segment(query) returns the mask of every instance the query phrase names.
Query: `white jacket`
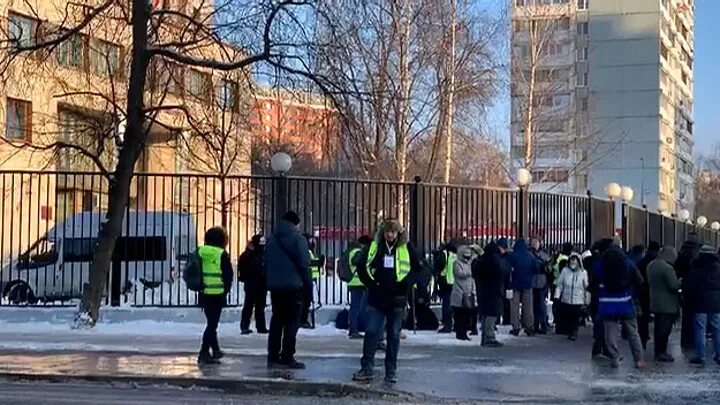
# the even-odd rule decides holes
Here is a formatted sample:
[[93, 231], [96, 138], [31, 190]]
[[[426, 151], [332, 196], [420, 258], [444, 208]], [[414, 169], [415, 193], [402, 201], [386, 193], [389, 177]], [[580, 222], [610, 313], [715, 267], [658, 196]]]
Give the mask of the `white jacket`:
[[555, 298], [560, 300], [563, 303], [573, 305], [588, 305], [590, 302], [590, 295], [587, 289], [589, 285], [587, 272], [581, 268], [573, 270], [566, 266], [562, 271], [557, 282], [557, 286], [555, 294]]

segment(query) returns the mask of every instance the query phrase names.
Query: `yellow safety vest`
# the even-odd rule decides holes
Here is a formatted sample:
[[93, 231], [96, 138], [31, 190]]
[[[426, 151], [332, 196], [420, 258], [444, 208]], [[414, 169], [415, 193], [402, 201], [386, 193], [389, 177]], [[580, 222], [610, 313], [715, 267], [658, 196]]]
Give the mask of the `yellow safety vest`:
[[446, 282], [449, 286], [454, 284], [454, 264], [456, 260], [456, 254], [445, 250], [445, 267], [441, 273], [441, 277], [445, 277]]
[[364, 287], [364, 285], [360, 279], [357, 274], [357, 268], [353, 263], [353, 258], [363, 250], [359, 248], [354, 248], [349, 252], [348, 257], [350, 268], [353, 275], [352, 279], [348, 283], [348, 287]]
[[[401, 245], [396, 248], [394, 256], [396, 277], [397, 281], [401, 281], [410, 273], [411, 269], [410, 254], [407, 245]], [[378, 249], [377, 243], [373, 241], [370, 246], [367, 262], [366, 266], [370, 266], [377, 253]], [[372, 280], [374, 277], [374, 273], [368, 267], [368, 274]]]
[[225, 293], [225, 289], [222, 277], [221, 260], [224, 249], [212, 246], [202, 246], [198, 248], [198, 254], [201, 259], [204, 289], [203, 290], [203, 294], [208, 295], [220, 295]]
[[[312, 278], [316, 280], [320, 278], [321, 272], [321, 266], [311, 266], [311, 268]], [[313, 261], [317, 260], [317, 258], [312, 250], [309, 250], [309, 254], [311, 261]]]

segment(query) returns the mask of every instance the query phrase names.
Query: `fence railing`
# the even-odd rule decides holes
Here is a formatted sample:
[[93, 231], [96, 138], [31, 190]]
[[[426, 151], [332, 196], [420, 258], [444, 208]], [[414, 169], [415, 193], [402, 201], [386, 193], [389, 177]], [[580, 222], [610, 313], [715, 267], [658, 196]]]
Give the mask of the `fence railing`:
[[720, 232], [715, 231], [708, 227], [701, 227], [696, 224], [681, 220], [673, 216], [666, 216], [659, 213], [649, 211], [645, 208], [641, 208], [623, 204], [622, 228], [625, 245], [629, 247], [636, 245], [648, 246], [652, 242], [657, 242], [664, 246], [672, 246], [678, 248], [688, 239], [690, 234], [694, 233], [702, 243], [711, 245], [717, 248], [720, 247]]
[[[499, 237], [518, 238], [520, 224], [526, 235], [542, 237], [551, 250], [568, 241], [580, 248], [601, 237], [613, 237], [615, 212], [613, 202], [592, 197], [523, 192], [518, 190], [431, 184], [321, 178], [281, 178], [257, 176], [220, 176], [204, 174], [158, 174], [140, 173], [133, 178], [122, 233], [113, 256], [105, 299], [105, 305], [134, 306], [190, 306], [198, 304], [196, 294], [186, 289], [179, 275], [188, 256], [202, 240], [205, 229], [217, 225], [224, 225], [229, 235], [228, 251], [234, 262], [254, 234], [270, 234], [277, 216], [286, 208], [295, 210], [301, 217], [303, 231], [318, 238], [318, 252], [327, 258], [326, 274], [318, 282], [315, 301], [323, 306], [348, 303], [348, 291], [335, 273], [336, 262], [349, 243], [363, 235], [371, 235], [381, 218], [395, 217], [401, 219], [418, 251], [426, 258], [444, 242], [454, 238], [464, 238], [474, 243], [484, 244]], [[0, 285], [1, 305], [75, 305], [88, 278], [93, 246], [108, 204], [108, 180], [99, 173], [78, 172], [2, 171], [0, 177], [3, 196], [0, 206]], [[242, 285], [235, 284], [228, 299], [230, 305], [241, 305], [243, 301]], [[526, 198], [527, 208], [519, 210], [520, 198]]]

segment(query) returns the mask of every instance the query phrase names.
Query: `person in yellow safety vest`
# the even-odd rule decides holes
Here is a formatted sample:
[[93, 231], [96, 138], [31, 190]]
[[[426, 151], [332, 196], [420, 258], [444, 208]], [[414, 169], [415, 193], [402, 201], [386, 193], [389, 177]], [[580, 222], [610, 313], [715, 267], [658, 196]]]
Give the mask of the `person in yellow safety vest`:
[[[325, 259], [323, 255], [316, 255], [315, 251], [317, 247], [317, 242], [316, 238], [308, 234], [305, 234], [308, 244], [308, 252], [311, 263], [311, 273], [313, 284], [313, 291], [319, 287], [319, 282], [320, 276], [324, 273], [323, 271]], [[314, 328], [314, 322], [310, 323], [311, 306], [314, 301], [314, 297], [312, 295], [305, 298], [301, 319], [301, 327], [305, 329], [310, 329]], [[318, 292], [318, 297], [319, 295], [319, 289]]]
[[396, 371], [401, 329], [406, 316], [409, 294], [414, 285], [419, 281], [422, 274], [422, 265], [419, 257], [407, 239], [407, 234], [399, 222], [388, 218], [380, 226], [373, 241], [367, 250], [363, 251], [357, 267], [357, 273], [360, 279], [368, 288], [368, 307], [365, 314], [366, 328], [363, 344], [363, 355], [361, 361], [361, 369], [352, 376], [355, 381], [371, 381], [373, 377], [374, 359], [376, 350], [385, 325], [387, 345], [385, 361], [385, 382], [394, 384], [397, 380]]
[[[553, 268], [552, 267], [553, 272], [548, 283], [550, 286], [550, 296], [553, 297], [553, 301], [552, 312], [554, 321], [558, 319], [558, 314], [557, 310], [559, 307], [559, 302], [555, 299], [556, 283], [559, 278], [561, 270], [565, 268], [570, 257], [573, 253], [574, 248], [571, 243], [564, 243], [561, 250], [557, 256]], [[555, 321], [556, 327], [558, 323]]]
[[454, 279], [453, 270], [456, 259], [457, 244], [454, 242], [447, 242], [433, 258], [433, 269], [436, 276], [440, 296], [442, 304], [442, 327], [437, 333], [451, 333], [453, 330], [453, 311], [450, 302], [451, 294], [453, 289]]
[[197, 360], [199, 365], [217, 364], [224, 355], [219, 346], [217, 334], [217, 330], [222, 310], [226, 303], [226, 295], [230, 291], [234, 275], [229, 255], [225, 250], [228, 242], [227, 232], [221, 227], [212, 227], [205, 232], [204, 245], [199, 247], [196, 253], [199, 257], [202, 269], [203, 289], [199, 294], [199, 303], [206, 317], [206, 327], [203, 335], [201, 349]]
[[349, 262], [351, 271], [353, 275], [352, 279], [348, 283], [348, 288], [350, 295], [350, 306], [348, 318], [349, 334], [350, 339], [358, 339], [362, 338], [360, 331], [360, 320], [366, 309], [367, 303], [367, 289], [357, 273], [357, 268], [362, 255], [363, 250], [368, 249], [372, 242], [372, 238], [365, 235], [359, 238], [356, 245], [350, 248], [348, 255]]

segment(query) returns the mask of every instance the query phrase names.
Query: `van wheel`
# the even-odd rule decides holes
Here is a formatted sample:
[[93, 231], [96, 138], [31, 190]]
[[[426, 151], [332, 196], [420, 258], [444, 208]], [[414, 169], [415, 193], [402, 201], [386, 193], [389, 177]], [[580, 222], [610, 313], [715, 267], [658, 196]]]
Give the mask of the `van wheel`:
[[9, 284], [6, 290], [6, 295], [11, 304], [33, 304], [37, 303], [37, 299], [34, 294], [32, 290], [28, 284], [22, 281], [17, 281]]

